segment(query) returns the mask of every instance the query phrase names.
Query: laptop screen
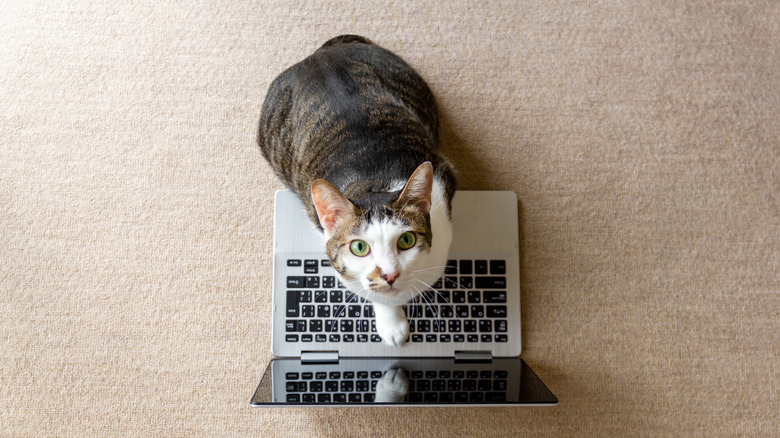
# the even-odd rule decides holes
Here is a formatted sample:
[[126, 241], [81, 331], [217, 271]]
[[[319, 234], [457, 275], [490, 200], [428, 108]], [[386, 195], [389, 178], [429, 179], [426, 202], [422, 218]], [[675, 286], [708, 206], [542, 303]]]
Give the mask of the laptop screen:
[[336, 363], [303, 363], [299, 358], [272, 359], [250, 403], [254, 406], [364, 406], [391, 405], [442, 406], [446, 405], [521, 406], [533, 405], [548, 406], [557, 404], [558, 400], [521, 358], [496, 358], [483, 362], [464, 362], [446, 358], [342, 358]]

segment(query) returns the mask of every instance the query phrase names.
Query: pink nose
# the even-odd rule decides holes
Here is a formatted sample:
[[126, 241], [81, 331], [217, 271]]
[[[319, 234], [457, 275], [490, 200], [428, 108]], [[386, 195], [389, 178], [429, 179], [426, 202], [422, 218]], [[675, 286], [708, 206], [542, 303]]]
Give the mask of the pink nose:
[[386, 280], [388, 284], [392, 285], [399, 275], [399, 273], [397, 272], [392, 272], [381, 275], [383, 276], [381, 277]]

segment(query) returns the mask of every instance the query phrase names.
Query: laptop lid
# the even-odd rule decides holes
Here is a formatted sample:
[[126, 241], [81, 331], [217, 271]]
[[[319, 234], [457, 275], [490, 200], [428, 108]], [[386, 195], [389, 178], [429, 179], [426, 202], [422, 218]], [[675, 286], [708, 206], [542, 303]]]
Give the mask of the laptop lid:
[[457, 191], [452, 203], [453, 235], [447, 272], [442, 282], [434, 286], [434, 291], [407, 307], [407, 314], [414, 324], [416, 319], [433, 319], [431, 323], [421, 323], [412, 333], [408, 342], [399, 347], [386, 346], [365, 324], [372, 324], [371, 304], [352, 296], [335, 281], [335, 272], [328, 265], [322, 235], [311, 222], [297, 196], [289, 190], [277, 191], [275, 200], [272, 353], [280, 357], [296, 357], [313, 352], [333, 352], [339, 357], [453, 357], [462, 352], [481, 352], [493, 357], [515, 357], [521, 353], [521, 342], [518, 217], [516, 194], [509, 191]]

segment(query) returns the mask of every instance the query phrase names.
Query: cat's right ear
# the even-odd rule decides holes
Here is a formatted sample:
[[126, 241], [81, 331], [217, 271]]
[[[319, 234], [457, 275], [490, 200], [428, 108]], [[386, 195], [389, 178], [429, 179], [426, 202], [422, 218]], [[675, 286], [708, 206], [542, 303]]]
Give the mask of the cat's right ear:
[[315, 206], [320, 223], [328, 237], [332, 234], [337, 222], [346, 216], [355, 214], [355, 207], [337, 188], [330, 183], [321, 179], [317, 179], [311, 183], [311, 193], [313, 202]]

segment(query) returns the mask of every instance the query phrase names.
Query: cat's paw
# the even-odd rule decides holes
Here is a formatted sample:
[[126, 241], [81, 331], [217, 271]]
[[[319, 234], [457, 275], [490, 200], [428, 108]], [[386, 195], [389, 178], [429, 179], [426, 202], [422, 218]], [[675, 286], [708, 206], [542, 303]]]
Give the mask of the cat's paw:
[[387, 345], [393, 346], [397, 347], [403, 345], [409, 334], [409, 325], [407, 320], [398, 320], [396, 319], [386, 322], [377, 318], [377, 331], [379, 335]]
[[377, 382], [375, 398], [375, 402], [397, 402], [402, 401], [408, 392], [408, 379], [403, 369], [391, 369], [386, 371], [382, 378]]

